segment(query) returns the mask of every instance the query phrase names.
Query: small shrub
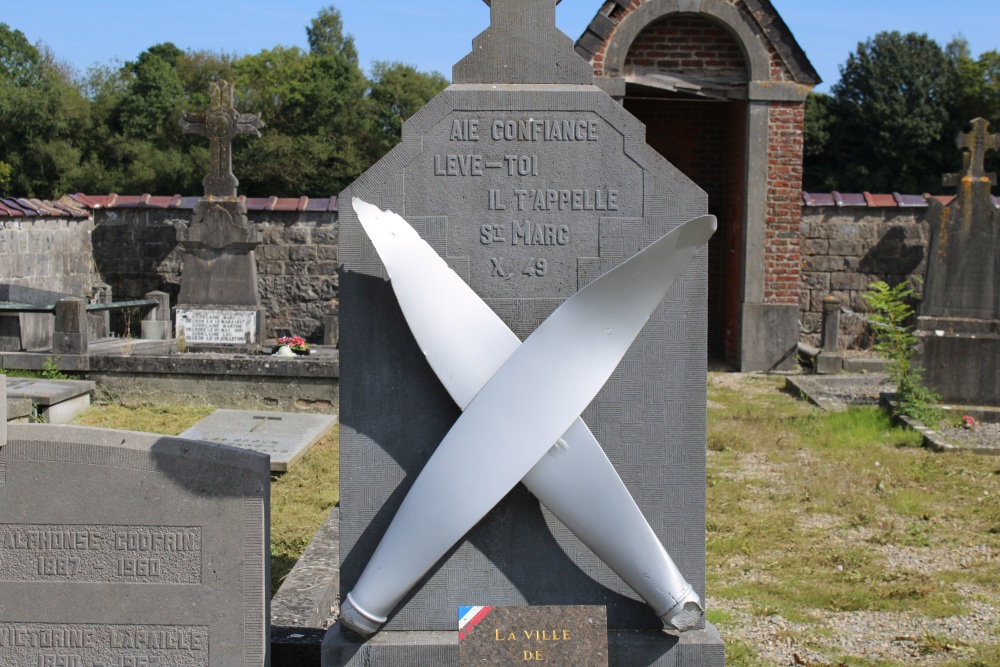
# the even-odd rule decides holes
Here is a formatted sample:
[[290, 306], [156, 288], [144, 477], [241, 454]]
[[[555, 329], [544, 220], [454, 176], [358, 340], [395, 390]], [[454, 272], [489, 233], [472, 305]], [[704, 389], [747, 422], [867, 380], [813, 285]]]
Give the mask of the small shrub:
[[890, 379], [897, 387], [897, 408], [899, 413], [913, 418], [933, 427], [942, 417], [942, 411], [937, 407], [941, 397], [937, 393], [921, 384], [922, 369], [912, 365], [912, 357], [917, 340], [911, 329], [910, 321], [915, 313], [907, 301], [914, 297], [914, 291], [905, 281], [891, 288], [885, 281], [875, 281], [869, 285], [869, 291], [861, 295], [872, 309], [870, 320], [874, 326], [875, 350], [886, 356], [890, 363], [888, 371]]
[[68, 375], [63, 373], [58, 364], [60, 357], [56, 356], [57, 357], [47, 357], [43, 363], [43, 368], [41, 374], [43, 378], [53, 380], [58, 380], [73, 379]]

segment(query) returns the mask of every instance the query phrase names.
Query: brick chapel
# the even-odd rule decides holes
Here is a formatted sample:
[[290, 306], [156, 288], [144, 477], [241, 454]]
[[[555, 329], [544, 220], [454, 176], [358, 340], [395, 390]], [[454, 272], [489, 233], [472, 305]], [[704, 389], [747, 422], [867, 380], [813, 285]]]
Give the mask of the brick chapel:
[[597, 84], [646, 125], [646, 142], [708, 193], [709, 211], [719, 219], [719, 229], [709, 246], [708, 354], [745, 371], [787, 368], [794, 364], [799, 331], [801, 188], [805, 97], [821, 80], [769, 0], [606, 0], [576, 44], [576, 51], [592, 64]]

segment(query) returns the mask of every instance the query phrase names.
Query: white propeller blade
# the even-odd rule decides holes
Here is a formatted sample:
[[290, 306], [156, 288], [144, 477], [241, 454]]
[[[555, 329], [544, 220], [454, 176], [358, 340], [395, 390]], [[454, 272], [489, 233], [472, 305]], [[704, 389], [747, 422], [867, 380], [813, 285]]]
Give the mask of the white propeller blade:
[[[663, 548], [588, 428], [577, 416], [600, 389], [666, 291], [715, 230], [715, 219], [709, 216], [690, 221], [567, 300], [523, 345], [493, 312], [400, 217], [355, 199], [354, 206], [386, 267], [410, 329], [434, 370], [458, 405], [467, 409], [432, 457], [408, 495], [353, 591], [346, 596], [341, 617], [345, 625], [366, 635], [374, 631], [419, 578], [521, 479], [543, 504], [646, 600], [666, 624], [682, 630], [693, 626], [702, 615], [698, 598]], [[501, 400], [513, 385], [523, 387], [525, 382], [537, 386], [531, 396], [545, 403], [518, 425], [508, 424], [487, 401]], [[478, 503], [440, 516], [445, 497], [466, 488], [477, 488]], [[495, 415], [484, 425], [466, 418], [473, 411]], [[569, 421], [571, 425], [557, 445], [544, 455]], [[524, 391], [516, 398], [523, 418]], [[447, 455], [459, 457], [461, 462], [444, 462]], [[475, 457], [477, 471], [470, 470], [469, 457]], [[549, 364], [541, 370], [532, 367], [541, 362]]]

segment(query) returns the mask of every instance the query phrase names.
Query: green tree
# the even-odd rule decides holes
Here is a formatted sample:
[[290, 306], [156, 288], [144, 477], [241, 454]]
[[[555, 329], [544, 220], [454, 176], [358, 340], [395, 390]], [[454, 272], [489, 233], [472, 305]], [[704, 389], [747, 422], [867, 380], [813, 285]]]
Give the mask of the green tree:
[[38, 49], [30, 44], [24, 34], [19, 30], [13, 29], [4, 23], [0, 23], [0, 79], [12, 85], [19, 86], [25, 86], [32, 85], [41, 75], [42, 56]]
[[249, 138], [234, 149], [234, 169], [241, 182], [240, 189], [249, 194], [288, 196], [296, 195], [327, 196], [337, 193], [361, 173], [374, 159], [372, 133], [373, 121], [372, 104], [366, 95], [367, 82], [360, 68], [352, 38], [343, 34], [339, 13], [331, 7], [323, 10], [307, 29], [311, 51], [280, 47], [242, 58], [233, 64], [237, 77], [237, 94], [243, 109], [260, 113], [267, 126], [260, 138]]
[[418, 111], [431, 99], [447, 87], [448, 82], [438, 71], [429, 74], [418, 71], [412, 66], [396, 62], [377, 62], [373, 64], [369, 95], [374, 105], [375, 121], [373, 131], [377, 157], [388, 151], [400, 141], [402, 124], [408, 118]]
[[860, 44], [841, 69], [841, 80], [831, 88], [834, 119], [830, 127], [830, 141], [825, 156], [839, 166], [839, 189], [887, 192], [940, 192], [941, 173], [954, 170], [956, 161], [953, 137], [959, 126], [955, 116], [959, 99], [959, 78], [955, 66], [938, 44], [925, 35], [912, 33], [884, 32]]
[[356, 66], [358, 65], [358, 56], [353, 37], [349, 34], [344, 34], [342, 21], [340, 13], [335, 7], [331, 6], [321, 9], [316, 18], [312, 19], [306, 30], [310, 53], [319, 56], [340, 56]]
[[208, 146], [206, 140], [182, 135], [178, 123], [183, 110], [200, 111], [209, 105], [209, 82], [222, 78], [233, 80], [232, 56], [204, 51], [182, 51], [172, 43], [162, 43], [145, 50], [134, 61], [117, 66], [102, 66], [89, 70], [83, 87], [91, 101], [94, 124], [84, 158], [87, 168], [80, 177], [81, 189], [92, 192], [157, 193], [199, 194], [202, 190], [201, 181], [208, 166]]
[[85, 136], [90, 126], [89, 104], [69, 79], [69, 70], [58, 64], [48, 51], [29, 44], [22, 33], [0, 22], [0, 161], [4, 190], [20, 196], [37, 197], [56, 197], [71, 189], [75, 175], [80, 174], [82, 153], [79, 147], [80, 138]]
[[843, 189], [840, 183], [841, 167], [837, 162], [828, 158], [833, 148], [831, 141], [831, 127], [836, 119], [833, 100], [830, 96], [822, 93], [810, 93], [805, 100], [803, 163], [803, 189], [812, 192], [826, 192]]
[[150, 140], [157, 136], [163, 136], [167, 130], [176, 134], [176, 122], [186, 97], [186, 91], [178, 69], [178, 64], [184, 53], [170, 42], [153, 46], [141, 53], [135, 62], [126, 63], [124, 69], [128, 79], [128, 86], [118, 108], [120, 126], [124, 137]]

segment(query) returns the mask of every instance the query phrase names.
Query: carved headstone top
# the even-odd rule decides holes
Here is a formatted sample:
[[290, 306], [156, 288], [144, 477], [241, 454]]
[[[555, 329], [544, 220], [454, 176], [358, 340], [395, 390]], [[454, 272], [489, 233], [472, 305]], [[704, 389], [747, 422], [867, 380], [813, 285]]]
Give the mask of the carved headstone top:
[[210, 107], [204, 112], [183, 112], [180, 124], [183, 134], [203, 134], [209, 138], [210, 146], [210, 169], [203, 181], [206, 196], [235, 197], [238, 180], [232, 172], [232, 139], [241, 134], [249, 134], [260, 136], [259, 129], [264, 126], [258, 114], [240, 113], [235, 110], [233, 100], [234, 86], [224, 80], [210, 83]]
[[972, 121], [972, 132], [959, 134], [956, 145], [963, 150], [963, 172], [944, 181], [958, 187], [956, 199], [947, 206], [929, 197], [927, 218], [930, 228], [930, 237], [924, 295], [920, 310], [922, 318], [946, 318], [1000, 319], [1000, 289], [996, 286], [1000, 273], [1000, 215], [990, 198], [990, 184], [996, 177], [984, 171], [984, 160], [988, 150], [1000, 150], [1000, 135], [988, 133], [988, 121], [978, 118]]
[[996, 175], [985, 171], [984, 164], [987, 151], [992, 150], [1000, 150], [1000, 134], [992, 134], [988, 132], [989, 121], [982, 118], [975, 118], [971, 123], [972, 133], [959, 133], [956, 139], [956, 146], [963, 151], [963, 166], [961, 174], [947, 174], [944, 179], [944, 185], [960, 186], [960, 179], [987, 180], [992, 184], [996, 185]]
[[575, 52], [572, 40], [555, 26], [555, 0], [491, 0], [491, 26], [473, 40], [473, 51], [453, 67], [453, 82], [459, 84], [492, 83], [516, 84], [593, 84], [593, 72], [590, 64]]

